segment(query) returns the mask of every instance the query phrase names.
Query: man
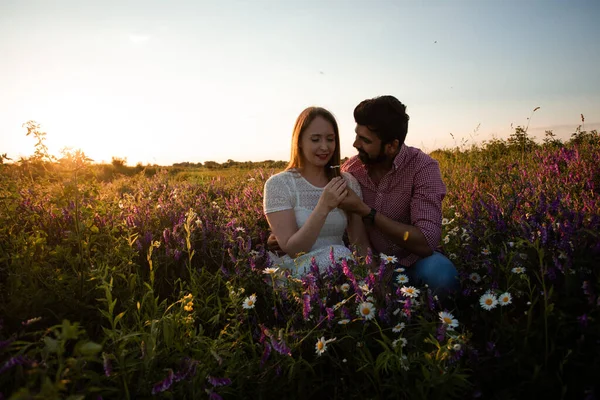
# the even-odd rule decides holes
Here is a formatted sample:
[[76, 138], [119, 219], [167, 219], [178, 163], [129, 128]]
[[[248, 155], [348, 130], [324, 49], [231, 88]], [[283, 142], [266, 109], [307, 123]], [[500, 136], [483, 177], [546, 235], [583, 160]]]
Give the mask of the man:
[[406, 273], [414, 283], [426, 283], [440, 295], [457, 290], [459, 286], [457, 269], [447, 258], [435, 250], [441, 240], [442, 202], [446, 192], [437, 161], [418, 149], [404, 145], [408, 127], [409, 117], [406, 113], [406, 106], [393, 96], [382, 96], [362, 101], [354, 110], [356, 138], [353, 145], [358, 151], [358, 155], [351, 158], [342, 166], [342, 170], [351, 173], [361, 185], [363, 200], [351, 191], [339, 207], [363, 217], [371, 244], [375, 252], [397, 257], [399, 264], [406, 268]]

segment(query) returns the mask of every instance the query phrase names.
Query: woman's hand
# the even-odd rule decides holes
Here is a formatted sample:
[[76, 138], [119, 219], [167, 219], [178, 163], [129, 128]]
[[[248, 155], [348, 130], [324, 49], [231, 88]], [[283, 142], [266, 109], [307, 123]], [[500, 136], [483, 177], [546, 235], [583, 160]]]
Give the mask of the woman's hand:
[[340, 203], [348, 194], [346, 181], [341, 177], [335, 177], [326, 185], [320, 198], [318, 205], [326, 208], [328, 212], [336, 208]]

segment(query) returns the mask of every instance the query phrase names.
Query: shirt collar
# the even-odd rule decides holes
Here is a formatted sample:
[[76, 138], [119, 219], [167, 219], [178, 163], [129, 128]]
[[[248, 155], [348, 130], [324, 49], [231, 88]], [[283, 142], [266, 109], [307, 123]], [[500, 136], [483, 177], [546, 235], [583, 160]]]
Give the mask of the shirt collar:
[[407, 157], [408, 150], [407, 149], [406, 145], [402, 144], [402, 145], [398, 153], [394, 159], [393, 164], [394, 171], [398, 169], [404, 164]]

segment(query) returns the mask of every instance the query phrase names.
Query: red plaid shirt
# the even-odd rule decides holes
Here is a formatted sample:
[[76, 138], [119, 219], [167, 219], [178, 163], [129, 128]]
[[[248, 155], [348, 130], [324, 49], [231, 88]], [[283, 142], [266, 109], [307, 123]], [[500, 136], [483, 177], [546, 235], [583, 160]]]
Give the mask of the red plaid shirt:
[[[441, 240], [442, 201], [446, 193], [446, 187], [442, 180], [438, 162], [419, 149], [403, 145], [394, 160], [393, 167], [381, 180], [377, 186], [370, 178], [365, 167], [356, 155], [343, 164], [341, 169], [352, 174], [360, 183], [364, 202], [369, 206], [376, 209], [380, 213], [398, 222], [415, 226], [421, 230], [432, 250], [437, 248]], [[373, 226], [366, 226], [367, 231], [371, 244], [375, 252], [397, 256], [401, 265], [410, 266], [421, 258], [400, 247], [387, 238], [380, 230]]]

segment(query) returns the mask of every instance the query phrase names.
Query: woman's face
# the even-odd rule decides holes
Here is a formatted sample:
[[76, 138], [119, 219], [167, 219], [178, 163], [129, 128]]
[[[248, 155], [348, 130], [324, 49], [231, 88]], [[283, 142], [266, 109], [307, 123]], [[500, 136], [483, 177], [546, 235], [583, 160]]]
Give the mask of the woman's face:
[[321, 167], [325, 167], [333, 155], [335, 148], [335, 134], [334, 129], [331, 123], [321, 116], [317, 116], [308, 126], [303, 133], [299, 143], [304, 163]]

